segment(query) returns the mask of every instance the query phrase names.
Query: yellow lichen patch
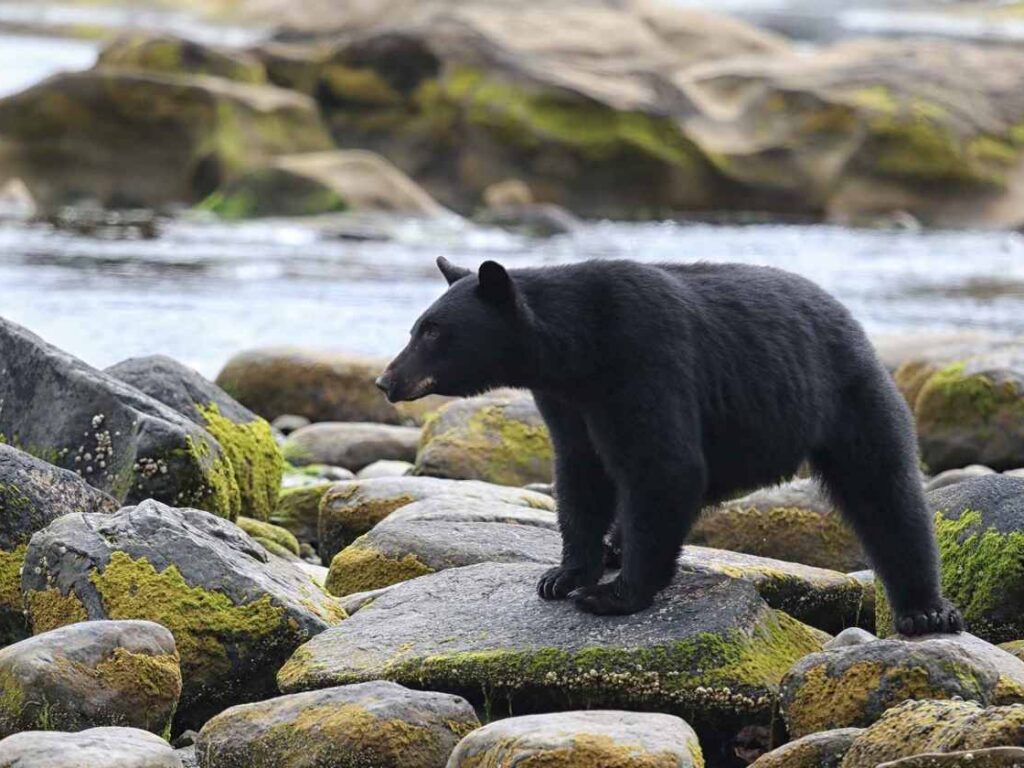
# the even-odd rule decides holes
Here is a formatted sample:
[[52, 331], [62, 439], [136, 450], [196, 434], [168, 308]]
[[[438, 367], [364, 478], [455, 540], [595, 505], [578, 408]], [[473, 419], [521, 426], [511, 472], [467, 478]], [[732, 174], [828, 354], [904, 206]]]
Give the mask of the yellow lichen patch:
[[287, 530], [276, 525], [246, 517], [240, 516], [236, 521], [237, 525], [249, 535], [258, 540], [262, 539], [274, 542], [279, 546], [295, 555], [299, 555], [299, 544], [295, 536]]
[[176, 700], [181, 691], [182, 681], [178, 654], [152, 654], [132, 652], [122, 647], [117, 647], [111, 655], [97, 664], [95, 670], [97, 679], [107, 686], [116, 689], [124, 696], [130, 696], [132, 691], [137, 691], [146, 698], [168, 698]]
[[[364, 498], [352, 499], [355, 490], [354, 486], [352, 490], [344, 489], [340, 492], [331, 491], [322, 499], [320, 521], [321, 545], [327, 543], [340, 549], [371, 529], [394, 511], [417, 500], [413, 495], [403, 493], [380, 498]], [[338, 498], [347, 503], [339, 504], [335, 503]]]
[[101, 598], [107, 616], [111, 619], [147, 619], [165, 626], [174, 636], [181, 659], [183, 677], [189, 681], [225, 672], [232, 667], [231, 657], [243, 656], [280, 631], [285, 625], [284, 612], [265, 595], [250, 603], [238, 604], [221, 592], [188, 585], [175, 565], [159, 573], [145, 558], [134, 560], [124, 552], [114, 552], [104, 570], [94, 572], [90, 577]]
[[399, 558], [391, 558], [369, 546], [360, 545], [360, 539], [337, 554], [332, 561], [325, 585], [328, 592], [337, 596], [344, 596], [353, 593], [377, 589], [434, 572], [434, 570], [423, 563], [411, 553]]
[[33, 632], [39, 634], [63, 626], [89, 619], [84, 605], [72, 590], [65, 596], [57, 587], [45, 590], [31, 590], [25, 596], [25, 601], [29, 614]]
[[22, 600], [20, 586], [20, 574], [28, 544], [24, 544], [10, 551], [0, 550], [0, 611], [22, 611]]

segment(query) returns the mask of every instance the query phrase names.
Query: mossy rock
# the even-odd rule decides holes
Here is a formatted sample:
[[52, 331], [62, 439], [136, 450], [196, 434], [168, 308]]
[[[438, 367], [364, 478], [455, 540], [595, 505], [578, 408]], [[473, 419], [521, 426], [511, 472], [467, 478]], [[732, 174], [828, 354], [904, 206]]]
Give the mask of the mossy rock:
[[141, 70], [171, 74], [184, 74], [212, 76], [249, 84], [265, 84], [267, 80], [265, 68], [256, 57], [240, 50], [202, 44], [195, 41], [169, 35], [158, 35], [142, 33], [133, 33], [120, 36], [104, 47], [99, 56], [99, 64], [112, 67]]
[[428, 573], [485, 562], [559, 564], [561, 557], [561, 537], [556, 531], [530, 524], [520, 525], [510, 522], [482, 522], [471, 519], [455, 520], [385, 520], [342, 550], [333, 558], [326, 584], [327, 591], [338, 596], [378, 589]]
[[232, 707], [206, 723], [197, 740], [196, 751], [203, 768], [304, 768], [311, 765], [329, 765], [333, 768], [441, 768], [460, 739], [480, 725], [474, 710], [463, 698], [445, 694], [410, 690], [394, 683], [378, 681], [276, 697], [262, 702]]
[[479, 480], [503, 485], [520, 486], [536, 482], [551, 482], [553, 454], [550, 436], [531, 396], [516, 392], [500, 392], [453, 402], [444, 406], [425, 422], [420, 448], [416, 457], [415, 474], [452, 479]]
[[0, 413], [0, 443], [7, 443], [59, 467], [76, 472], [93, 487], [112, 496], [117, 502], [129, 504], [150, 498], [169, 503], [204, 509], [224, 517], [234, 517], [242, 504], [238, 484], [227, 450], [205, 429], [154, 398], [48, 344], [21, 327], [0, 318], [0, 356], [6, 363], [5, 375], [0, 380], [0, 399], [5, 403]]
[[679, 572], [717, 573], [751, 582], [769, 605], [785, 612], [804, 623], [830, 633], [837, 633], [847, 627], [860, 626], [873, 627], [874, 615], [868, 608], [868, 600], [865, 595], [866, 589], [856, 578], [839, 572], [788, 562], [717, 549], [689, 545], [684, 547], [678, 561]]
[[403, 477], [372, 479], [338, 483], [322, 497], [319, 521], [319, 554], [324, 565], [329, 565], [337, 553], [400, 508], [418, 501], [439, 496], [454, 496], [469, 500], [491, 501], [539, 510], [554, 511], [554, 501], [550, 496], [526, 490], [473, 481], [462, 481], [424, 477]]
[[900, 640], [885, 640], [828, 650], [802, 658], [786, 675], [781, 685], [781, 710], [791, 736], [800, 737], [816, 732], [849, 727], [865, 727], [876, 721], [887, 710], [907, 700], [946, 699], [957, 698], [976, 701], [984, 705], [995, 703], [998, 697], [1001, 677], [995, 666], [954, 639], [941, 638], [910, 643]]
[[876, 768], [1021, 768], [1024, 764], [1024, 748], [1014, 747], [994, 747], [985, 749], [960, 751], [947, 753], [934, 753], [918, 755], [881, 764]]
[[119, 506], [113, 498], [93, 488], [74, 472], [61, 469], [0, 442], [0, 648], [29, 636], [20, 588], [21, 571], [28, 542], [32, 535], [62, 515], [76, 513], [113, 512]]
[[298, 93], [263, 85], [250, 85], [219, 78], [101, 66], [90, 71], [59, 74], [0, 102], [0, 134], [5, 148], [0, 156], [9, 175], [23, 179], [41, 206], [48, 208], [94, 200], [108, 207], [154, 208], [199, 202], [224, 183], [277, 155], [327, 150], [332, 146], [313, 100]]
[[270, 556], [237, 526], [200, 510], [170, 508], [149, 500], [113, 514], [64, 516], [34, 537], [27, 552], [21, 585], [35, 633], [87, 619], [144, 619], [157, 622], [173, 631], [180, 656], [184, 688], [175, 723], [178, 729], [197, 726], [224, 707], [274, 694], [273, 673], [298, 645], [346, 617], [340, 605], [294, 565]]
[[839, 768], [846, 752], [854, 740], [863, 730], [858, 728], [845, 728], [811, 734], [794, 740], [763, 755], [751, 764], [752, 768]]
[[445, 399], [432, 397], [414, 403], [395, 405], [388, 403], [374, 383], [388, 361], [293, 347], [248, 350], [232, 357], [217, 376], [216, 383], [230, 395], [265, 419], [272, 420], [283, 414], [302, 415], [314, 422], [335, 421], [355, 421], [391, 424], [418, 423]]
[[[999, 474], [982, 476], [927, 493], [928, 504], [934, 515], [940, 556], [943, 592], [960, 609], [967, 627], [971, 632], [992, 643], [1007, 642], [1024, 637], [1024, 620], [1021, 615], [1024, 604], [1024, 514], [1024, 479]], [[890, 610], [880, 585], [877, 594], [876, 623], [880, 635], [892, 631]]]
[[319, 510], [322, 498], [334, 484], [330, 482], [319, 482], [319, 483], [283, 489], [280, 494], [276, 508], [270, 517], [270, 522], [292, 533], [300, 543], [308, 543], [315, 547], [318, 540]]
[[166, 628], [147, 621], [90, 621], [75, 624], [40, 634], [0, 650], [0, 738], [21, 731], [37, 730], [76, 731], [98, 726], [120, 726], [138, 728], [163, 736], [170, 733], [172, 719], [182, 688], [182, 678], [174, 638]]
[[12, 735], [0, 742], [0, 768], [181, 768], [181, 760], [163, 738], [139, 729], [123, 727], [97, 727], [73, 733], [38, 731], [28, 731]]
[[1024, 372], [1020, 369], [991, 367], [989, 358], [983, 357], [946, 366], [926, 379], [917, 397], [914, 411], [923, 460], [931, 471], [936, 472], [973, 464], [982, 464], [997, 470], [1013, 469], [1024, 465]]
[[296, 651], [277, 676], [283, 691], [307, 690], [383, 678], [418, 688], [456, 693], [483, 707], [490, 716], [502, 713], [528, 714], [586, 707], [655, 710], [689, 717], [706, 748], [735, 733], [740, 724], [767, 723], [775, 706], [781, 676], [797, 659], [820, 649], [820, 633], [767, 606], [749, 583], [721, 576], [681, 574], [649, 610], [627, 617], [598, 617], [580, 613], [564, 603], [543, 602], [536, 596], [536, 583], [547, 566], [487, 563], [439, 572], [393, 586], [362, 607], [338, 629], [326, 631]]
[[867, 568], [866, 559], [856, 536], [842, 518], [839, 512], [811, 479], [798, 479], [776, 487], [764, 489], [727, 502], [705, 513], [695, 525], [689, 540], [695, 544], [847, 572]]
[[239, 517], [236, 523], [240, 528], [255, 539], [264, 539], [274, 543], [285, 550], [297, 556], [300, 548], [299, 543], [295, 536], [285, 528], [266, 522], [244, 517]]
[[879, 720], [855, 738], [842, 763], [840, 768], [875, 768], [883, 763], [926, 753], [979, 750], [995, 747], [1024, 747], [1024, 705], [984, 708], [975, 702], [959, 701], [909, 701], [887, 711]]
[[704, 768], [704, 759], [696, 733], [682, 718], [664, 714], [609, 711], [579, 711], [508, 718], [491, 723], [468, 735], [456, 748], [448, 764], [449, 768], [482, 768], [489, 766], [541, 765], [556, 768], [572, 768], [576, 766], [599, 766], [606, 768]]
[[265, 521], [275, 508], [282, 478], [283, 460], [269, 424], [238, 403], [218, 387], [187, 366], [165, 356], [151, 356], [126, 360], [106, 370], [108, 374], [132, 386], [175, 410], [201, 427], [215, 439], [222, 450], [238, 488], [238, 509], [233, 513]]
[[347, 211], [410, 215], [428, 218], [441, 215], [444, 211], [425, 191], [381, 156], [356, 149], [276, 157], [265, 166], [253, 169], [214, 192], [200, 207], [227, 219], [239, 219], [278, 216], [307, 216]]

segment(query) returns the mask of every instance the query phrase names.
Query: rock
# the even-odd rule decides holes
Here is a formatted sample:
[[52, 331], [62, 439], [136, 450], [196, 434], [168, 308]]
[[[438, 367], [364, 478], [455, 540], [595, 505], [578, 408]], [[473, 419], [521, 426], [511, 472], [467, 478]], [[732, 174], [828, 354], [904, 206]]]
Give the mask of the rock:
[[282, 690], [289, 692], [384, 678], [418, 688], [459, 693], [477, 704], [487, 703], [488, 711], [527, 714], [569, 709], [582, 700], [595, 708], [625, 708], [689, 714], [705, 748], [743, 724], [768, 722], [782, 674], [798, 659], [821, 648], [816, 633], [785, 614], [770, 609], [748, 583], [719, 576], [682, 574], [657, 600], [653, 608], [631, 616], [599, 617], [583, 614], [567, 604], [540, 601], [535, 586], [546, 567], [541, 565], [487, 563], [434, 573], [390, 588], [335, 629], [328, 630], [298, 649], [277, 675]]
[[23, 221], [31, 219], [37, 215], [38, 209], [36, 202], [31, 192], [21, 179], [13, 178], [0, 185], [0, 221], [7, 220]]
[[995, 747], [989, 749], [973, 750], [944, 753], [933, 753], [914, 756], [880, 764], [877, 768], [1019, 768], [1024, 765], [1024, 749], [1016, 747]]
[[[541, 503], [529, 498], [524, 499], [511, 496], [486, 499], [487, 486], [469, 481], [448, 481], [453, 483], [453, 488], [400, 507], [390, 514], [382, 523], [443, 522], [478, 523], [490, 523], [537, 527], [553, 532], [559, 531], [557, 515], [549, 509], [531, 505]], [[483, 485], [480, 495], [473, 495], [475, 488], [462, 489], [461, 485]], [[490, 486], [498, 490], [505, 490], [504, 486]]]
[[319, 765], [353, 768], [372, 766], [379, 768], [443, 768], [459, 739], [480, 725], [473, 708], [462, 698], [446, 694], [414, 691], [389, 682], [378, 681], [283, 696], [226, 710], [204, 725], [196, 745], [202, 768], [250, 768], [269, 765], [278, 768]]
[[319, 552], [323, 563], [327, 566], [338, 552], [401, 507], [434, 496], [453, 495], [465, 498], [506, 503], [534, 509], [552, 511], [554, 507], [554, 500], [547, 496], [533, 492], [474, 481], [460, 481], [421, 477], [401, 477], [376, 479], [339, 483], [324, 495], [321, 502], [319, 524]]
[[263, 540], [272, 542], [289, 552], [297, 556], [299, 552], [299, 544], [295, 536], [285, 528], [270, 523], [243, 517], [239, 517], [236, 524], [249, 535], [258, 541]]
[[836, 635], [833, 639], [825, 643], [823, 650], [830, 650], [847, 647], [862, 645], [876, 641], [878, 638], [871, 633], [858, 627], [849, 627]]
[[[936, 516], [936, 528], [941, 564], [943, 593], [959, 608], [970, 631], [993, 644], [1024, 637], [1024, 584], [1019, 575], [1024, 567], [1024, 479], [995, 474], [983, 476], [930, 492], [927, 496], [929, 507]], [[880, 585], [877, 594], [876, 622], [880, 636], [891, 632], [891, 616]]]
[[914, 410], [922, 458], [931, 471], [938, 472], [971, 464], [981, 464], [996, 470], [1014, 469], [1024, 464], [1024, 350], [1018, 348], [1013, 352], [988, 354], [948, 365], [926, 379], [917, 397]]
[[128, 359], [107, 369], [107, 373], [172, 408], [201, 427], [216, 439], [229, 463], [240, 493], [240, 507], [237, 513], [264, 521], [275, 507], [282, 477], [282, 459], [269, 424], [235, 401], [222, 390], [192, 369], [168, 357], [157, 356]]
[[369, 359], [297, 348], [269, 348], [240, 353], [231, 359], [217, 377], [217, 384], [242, 403], [266, 419], [271, 420], [285, 413], [304, 416], [314, 422], [331, 421], [361, 421], [392, 424], [401, 424], [422, 420], [423, 416], [444, 401], [433, 396], [411, 404], [391, 405], [373, 383], [383, 370], [387, 361]]
[[751, 768], [839, 768], [845, 754], [854, 740], [864, 730], [857, 728], [846, 728], [811, 734], [792, 741], [762, 756], [752, 763]]
[[184, 74], [213, 76], [250, 84], [265, 84], [267, 80], [265, 68], [259, 60], [251, 54], [235, 49], [204, 44], [171, 35], [139, 33], [123, 34], [107, 44], [100, 53], [98, 62], [102, 66], [146, 71], [174, 75]]
[[198, 759], [195, 746], [189, 746], [187, 747], [179, 748], [175, 750], [178, 757], [181, 762], [182, 768], [201, 768]]
[[1016, 51], [933, 39], [850, 40], [806, 54], [736, 58], [690, 68], [676, 77], [676, 83], [698, 108], [682, 119], [686, 134], [725, 178], [749, 192], [759, 188], [771, 207], [803, 209], [819, 204], [830, 220], [840, 223], [863, 222], [901, 210], [928, 226], [1012, 228], [1024, 223], [1019, 177], [1021, 170], [1020, 124], [1024, 118], [1024, 95], [1012, 84], [1024, 71], [1024, 58]]
[[445, 210], [430, 195], [384, 158], [372, 152], [360, 150], [338, 150], [329, 152], [299, 154], [274, 158], [265, 166], [254, 168], [216, 191], [203, 203], [203, 207], [229, 219], [275, 216], [303, 216], [345, 211], [352, 212], [378, 212], [426, 217], [440, 216]]
[[282, 490], [311, 486], [355, 479], [355, 474], [349, 470], [342, 467], [334, 467], [327, 465], [309, 465], [298, 467], [286, 463], [285, 470], [282, 480]]
[[241, 84], [224, 79], [100, 67], [89, 71], [60, 74], [0, 102], [0, 163], [8, 174], [22, 178], [41, 205], [48, 208], [89, 199], [114, 208], [156, 208], [173, 204], [197, 202], [230, 179], [276, 155], [329, 149], [331, 145], [314, 102], [304, 95], [272, 87]]
[[981, 465], [973, 465], [958, 469], [950, 469], [940, 473], [926, 482], [923, 489], [928, 492], [964, 481], [972, 478], [986, 475], [995, 474], [995, 471], [988, 467]]
[[553, 451], [547, 429], [530, 395], [512, 391], [502, 391], [481, 396], [455, 401], [442, 407], [424, 425], [421, 445], [416, 458], [415, 474], [454, 479], [480, 480], [504, 485], [521, 486], [531, 482], [551, 482]]
[[339, 605], [292, 565], [272, 557], [235, 525], [199, 510], [169, 508], [151, 500], [110, 515], [66, 515], [33, 537], [26, 556], [22, 587], [34, 631], [40, 632], [85, 619], [149, 619], [173, 631], [181, 661], [184, 690], [175, 723], [177, 728], [195, 727], [226, 706], [274, 694], [273, 673], [299, 644], [345, 617]]
[[985, 749], [995, 747], [1024, 747], [1024, 705], [983, 708], [975, 702], [961, 701], [909, 701], [887, 711], [878, 721], [855, 738], [840, 768], [875, 768], [885, 762], [926, 753]]
[[751, 582], [770, 606], [782, 610], [805, 623], [831, 633], [862, 622], [869, 622], [874, 617], [865, 608], [865, 589], [856, 579], [838, 572], [783, 561], [757, 557], [729, 551], [693, 546], [685, 546], [678, 560], [680, 572], [705, 573], [718, 573]]
[[413, 469], [415, 465], [410, 462], [395, 460], [378, 460], [360, 469], [356, 476], [359, 479], [368, 479], [388, 477], [400, 477], [409, 474]]
[[396, 585], [390, 586], [368, 591], [351, 594], [339, 599], [349, 617], [362, 608], [370, 604], [377, 598]]
[[517, 563], [530, 562], [557, 565], [561, 558], [561, 537], [556, 531], [533, 526], [494, 522], [414, 520], [408, 521], [386, 519], [333, 557], [326, 585], [329, 593], [339, 596], [376, 589], [437, 571], [485, 562]]
[[530, 205], [514, 205], [490, 208], [476, 214], [474, 219], [482, 225], [499, 227], [531, 236], [540, 237], [550, 237], [556, 235], [569, 233], [579, 229], [582, 223], [578, 218], [562, 207], [550, 204], [532, 204]]
[[75, 733], [28, 731], [12, 735], [0, 742], [0, 768], [182, 768], [181, 762], [173, 749], [162, 738], [143, 730], [121, 727], [99, 727]]
[[815, 482], [809, 479], [799, 479], [771, 488], [762, 489], [743, 497], [729, 501], [707, 512], [695, 525], [689, 541], [696, 544], [841, 571], [851, 571], [866, 567], [866, 560], [857, 538]]
[[528, 185], [520, 179], [512, 179], [501, 180], [484, 189], [481, 197], [485, 206], [490, 209], [498, 209], [519, 206], [528, 206], [535, 203], [535, 199]]
[[97, 726], [121, 726], [139, 728], [157, 734], [169, 732], [182, 687], [182, 678], [173, 635], [162, 626], [146, 621], [88, 621], [46, 632], [0, 650], [0, 738], [23, 730], [78, 731]]
[[[976, 638], [964, 640], [959, 636], [937, 636], [919, 641], [884, 640], [814, 653], [800, 660], [784, 677], [781, 686], [781, 707], [790, 735], [796, 737], [835, 728], [868, 726], [890, 709], [907, 700], [958, 698], [976, 701], [984, 705], [1022, 699], [1024, 676], [1024, 663], [992, 646], [990, 651], [979, 649]], [[1007, 658], [997, 660], [1002, 670], [992, 663], [996, 653]]]
[[331, 28], [350, 28], [326, 55], [312, 45], [304, 78], [289, 77], [312, 85], [339, 146], [369, 148], [389, 158], [446, 206], [470, 213], [490, 186], [514, 177], [529, 187], [539, 203], [553, 203], [588, 218], [650, 218], [694, 206], [728, 204], [728, 197], [715, 191], [717, 172], [683, 132], [678, 118], [693, 105], [671, 81], [671, 75], [697, 61], [758, 52], [787, 51], [784, 41], [723, 17], [688, 9], [664, 9], [651, 3], [537, 4], [512, 7], [498, 3], [442, 3], [382, 3], [357, 22], [351, 10]]
[[922, 389], [930, 377], [950, 366], [973, 358], [994, 355], [1011, 360], [1020, 358], [1021, 338], [968, 333], [950, 338], [943, 344], [927, 344], [905, 359], [894, 371], [894, 379], [912, 411], [916, 410], [917, 402]]
[[0, 442], [0, 647], [28, 636], [28, 627], [24, 617], [20, 585], [20, 574], [29, 539], [35, 533], [63, 514], [113, 512], [119, 506], [113, 498], [91, 487], [75, 473], [61, 469]]
[[281, 491], [276, 509], [270, 518], [270, 522], [290, 532], [301, 543], [307, 543], [316, 548], [319, 538], [318, 531], [320, 503], [323, 497], [334, 484], [329, 481], [287, 489]]
[[286, 436], [297, 430], [309, 425], [311, 422], [307, 417], [290, 414], [282, 414], [274, 419], [271, 424], [272, 428], [280, 432]]
[[421, 431], [418, 427], [409, 427], [357, 422], [322, 422], [305, 427], [293, 433], [281, 448], [286, 458], [292, 465], [323, 464], [340, 466], [355, 472], [376, 461], [384, 459], [406, 461], [415, 459]]
[[118, 502], [131, 503], [147, 498], [202, 508], [226, 517], [234, 515], [240, 504], [238, 487], [225, 451], [209, 433], [159, 401], [49, 345], [30, 332], [0, 318], [0, 402], [0, 440], [58, 466], [78, 472], [92, 486], [113, 496]]
[[665, 714], [616, 711], [577, 711], [508, 718], [491, 723], [471, 733], [460, 742], [448, 762], [448, 768], [471, 768], [482, 765], [509, 766], [533, 763], [537, 764], [595, 766], [660, 765], [682, 768], [703, 768], [704, 762], [700, 744], [692, 728], [681, 718]]
[[889, 371], [894, 373], [906, 363], [948, 353], [949, 349], [956, 349], [982, 346], [995, 342], [1006, 341], [1005, 337], [982, 331], [967, 330], [965, 331], [915, 331], [910, 333], [871, 335], [871, 341], [882, 363]]

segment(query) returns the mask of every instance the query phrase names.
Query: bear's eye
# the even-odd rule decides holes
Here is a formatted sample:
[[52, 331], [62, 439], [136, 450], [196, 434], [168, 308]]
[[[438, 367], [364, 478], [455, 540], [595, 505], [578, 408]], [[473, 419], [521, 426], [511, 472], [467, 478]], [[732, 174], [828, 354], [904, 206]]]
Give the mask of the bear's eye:
[[422, 338], [428, 341], [435, 341], [439, 338], [441, 334], [439, 326], [432, 324], [425, 324], [421, 329], [421, 334]]

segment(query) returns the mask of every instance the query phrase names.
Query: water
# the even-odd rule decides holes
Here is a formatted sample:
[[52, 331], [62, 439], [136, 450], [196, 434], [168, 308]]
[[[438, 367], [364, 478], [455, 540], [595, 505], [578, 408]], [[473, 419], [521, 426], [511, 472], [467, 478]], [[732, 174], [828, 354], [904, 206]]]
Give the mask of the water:
[[60, 233], [44, 226], [0, 225], [0, 313], [97, 366], [106, 366], [130, 356], [158, 353], [169, 354], [212, 376], [232, 353], [257, 345], [298, 344], [385, 356], [399, 350], [416, 315], [445, 289], [432, 261], [440, 254], [469, 267], [491, 257], [511, 266], [560, 263], [587, 258], [631, 258], [644, 261], [733, 261], [774, 265], [807, 275], [843, 300], [872, 333], [968, 328], [1024, 334], [1024, 235], [1004, 233], [962, 232], [907, 233], [863, 231], [823, 226], [592, 223], [573, 235], [538, 241], [452, 221], [430, 224], [402, 222], [388, 241], [356, 242], [332, 238], [309, 226], [283, 221], [233, 225], [182, 221], [169, 223], [158, 240], [110, 241]]
[[[554, 264], [588, 258], [631, 258], [647, 261], [736, 261], [774, 265], [807, 275], [844, 300], [871, 332], [970, 328], [1024, 334], [1024, 235], [977, 232], [877, 232], [822, 226], [591, 223], [572, 235], [540, 241], [473, 226], [453, 217], [439, 222], [386, 222], [387, 240], [344, 241], [307, 222], [277, 221], [228, 225], [209, 220], [178, 220], [165, 223], [158, 238], [149, 240], [84, 237], [41, 225], [0, 222], [0, 315], [29, 327], [47, 340], [100, 367], [131, 356], [159, 353], [174, 356], [212, 377], [231, 354], [256, 345], [297, 344], [385, 356], [401, 348], [412, 321], [445, 287], [432, 262], [439, 254], [470, 267], [490, 257], [511, 265]], [[97, 53], [94, 43], [0, 34], [0, 95], [11, 93], [59, 70], [90, 67]]]

